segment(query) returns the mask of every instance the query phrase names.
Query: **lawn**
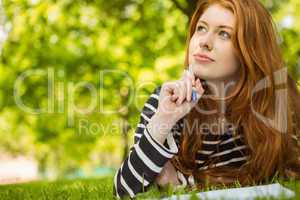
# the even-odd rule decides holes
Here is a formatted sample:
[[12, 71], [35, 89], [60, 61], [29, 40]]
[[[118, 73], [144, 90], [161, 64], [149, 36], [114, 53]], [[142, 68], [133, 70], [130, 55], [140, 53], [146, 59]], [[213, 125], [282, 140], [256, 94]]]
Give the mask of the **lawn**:
[[[48, 200], [53, 199], [57, 200], [74, 199], [114, 199], [112, 195], [113, 177], [105, 177], [107, 178], [91, 179], [65, 180], [58, 181], [52, 182], [34, 182], [23, 184], [8, 185], [4, 185], [0, 186], [0, 200], [20, 200], [35, 199]], [[169, 196], [174, 194], [172, 188], [168, 188], [163, 191], [159, 191], [157, 187], [153, 186], [149, 191], [144, 193], [137, 196], [137, 199], [151, 198], [155, 198]], [[283, 185], [291, 189], [297, 193], [295, 199], [300, 199], [300, 182], [290, 181], [288, 182], [279, 182]], [[176, 191], [175, 194], [185, 193], [186, 191], [182, 190], [180, 191]]]

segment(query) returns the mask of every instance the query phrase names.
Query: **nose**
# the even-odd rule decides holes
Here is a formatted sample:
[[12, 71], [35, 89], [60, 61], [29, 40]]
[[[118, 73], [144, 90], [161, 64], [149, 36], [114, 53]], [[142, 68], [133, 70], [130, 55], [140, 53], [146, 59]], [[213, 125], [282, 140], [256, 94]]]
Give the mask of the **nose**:
[[204, 50], [211, 51], [213, 48], [213, 38], [212, 34], [208, 33], [204, 35], [199, 39], [199, 44], [200, 48]]

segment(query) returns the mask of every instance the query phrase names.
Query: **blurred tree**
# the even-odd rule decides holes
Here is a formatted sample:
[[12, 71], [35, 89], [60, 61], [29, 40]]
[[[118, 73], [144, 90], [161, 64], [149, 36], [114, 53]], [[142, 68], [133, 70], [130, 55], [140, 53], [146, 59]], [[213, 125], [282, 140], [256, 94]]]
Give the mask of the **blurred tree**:
[[[185, 26], [178, 26], [179, 23], [186, 25], [186, 20], [179, 11], [173, 8], [171, 2], [151, 1], [142, 2], [134, 1], [120, 1], [116, 4], [102, 1], [87, 1], [75, 2], [67, 0], [58, 1], [35, 1], [17, 0], [15, 1], [4, 1], [4, 5], [9, 24], [12, 28], [2, 50], [0, 67], [1, 73], [0, 83], [2, 100], [1, 109], [3, 140], [1, 140], [2, 148], [17, 153], [31, 154], [38, 158], [45, 170], [50, 166], [62, 172], [70, 166], [75, 166], [91, 160], [90, 155], [108, 151], [98, 145], [107, 134], [116, 139], [120, 137], [111, 130], [103, 129], [121, 118], [126, 126], [120, 128], [119, 133], [123, 132], [123, 138], [125, 145], [123, 156], [128, 151], [127, 132], [132, 124], [136, 125], [139, 111], [148, 94], [153, 90], [157, 83], [178, 75], [183, 61], [183, 47], [185, 40]], [[90, 113], [82, 114], [76, 111], [72, 105], [82, 108], [86, 108], [94, 101], [88, 86], [96, 88], [97, 98], [97, 105]], [[44, 110], [41, 114], [32, 114], [16, 105], [16, 93], [27, 107]], [[14, 93], [14, 88], [16, 81], [25, 72], [35, 73], [25, 79]], [[111, 139], [115, 159], [120, 160], [120, 145]], [[113, 114], [104, 114], [100, 109], [118, 111]], [[87, 122], [85, 129], [80, 127], [80, 121]], [[102, 73], [107, 73], [104, 77], [100, 79]], [[103, 107], [99, 104], [103, 97]], [[90, 131], [94, 126], [98, 131]], [[134, 89], [126, 92], [126, 88]], [[23, 144], [20, 140], [27, 140]]]
[[[141, 108], [149, 94], [157, 85], [166, 80], [175, 79], [181, 74], [188, 23], [197, 0], [169, 0], [165, 1], [153, 0], [120, 0], [116, 1], [92, 0], [73, 1], [69, 0], [56, 1], [52, 0], [3, 0], [7, 21], [6, 26], [11, 29], [1, 52], [0, 73], [0, 124], [1, 136], [0, 145], [2, 150], [35, 156], [40, 162], [42, 171], [54, 169], [63, 175], [65, 171], [81, 166], [101, 165], [118, 165], [120, 160], [127, 155], [129, 143], [128, 134], [132, 136], [136, 126]], [[284, 55], [290, 70], [295, 77], [299, 78], [299, 43], [295, 42], [299, 39], [299, 3], [295, 0], [275, 1], [271, 0], [262, 1], [273, 14], [282, 36]], [[27, 107], [45, 110], [40, 114], [32, 114], [16, 105], [16, 94]], [[15, 84], [23, 73], [35, 73], [28, 77], [14, 90]], [[83, 113], [77, 111], [84, 108], [90, 112]], [[114, 124], [121, 125], [115, 132]], [[111, 155], [108, 159], [104, 158], [107, 153]], [[108, 114], [109, 109], [116, 112]], [[96, 98], [95, 107], [93, 103]]]

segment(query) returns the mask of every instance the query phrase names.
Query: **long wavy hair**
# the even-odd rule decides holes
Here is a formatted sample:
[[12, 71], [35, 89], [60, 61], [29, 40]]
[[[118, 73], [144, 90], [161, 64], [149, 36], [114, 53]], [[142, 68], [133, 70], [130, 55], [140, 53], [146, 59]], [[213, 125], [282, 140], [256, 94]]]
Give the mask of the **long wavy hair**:
[[[249, 148], [247, 161], [240, 168], [226, 167], [217, 167], [199, 171], [195, 162], [196, 152], [201, 149], [203, 129], [192, 129], [184, 128], [180, 140], [179, 153], [170, 160], [176, 168], [187, 175], [193, 174], [199, 188], [201, 188], [208, 183], [216, 185], [221, 184], [229, 185], [238, 182], [242, 185], [248, 185], [257, 184], [269, 181], [276, 175], [286, 178], [300, 179], [300, 149], [295, 137], [299, 140], [300, 120], [300, 97], [296, 81], [288, 74], [284, 63], [279, 44], [278, 35], [270, 14], [258, 0], [200, 0], [190, 22], [186, 55], [184, 66], [188, 66], [189, 43], [195, 31], [198, 19], [211, 4], [218, 4], [231, 11], [236, 19], [234, 34], [232, 38], [233, 45], [241, 66], [241, 75], [231, 96], [224, 99], [226, 103], [226, 119], [237, 126], [236, 134], [243, 134], [245, 143]], [[202, 114], [195, 107], [184, 119], [184, 127], [192, 127], [196, 119], [201, 123], [213, 120], [217, 116]], [[211, 110], [219, 103], [219, 99], [201, 98], [197, 106], [205, 110]], [[274, 119], [273, 122], [259, 118], [260, 114], [269, 119]], [[278, 93], [278, 91], [285, 91], [285, 93]], [[257, 85], [261, 86], [258, 92]], [[208, 91], [207, 96], [211, 93]]]

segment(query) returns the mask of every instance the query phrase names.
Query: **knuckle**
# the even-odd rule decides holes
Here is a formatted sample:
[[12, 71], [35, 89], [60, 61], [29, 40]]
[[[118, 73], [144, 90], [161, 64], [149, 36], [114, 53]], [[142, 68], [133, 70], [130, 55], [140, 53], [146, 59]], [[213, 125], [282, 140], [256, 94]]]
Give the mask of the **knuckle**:
[[163, 87], [165, 87], [169, 85], [170, 84], [169, 80], [168, 82], [164, 82], [162, 86]]

